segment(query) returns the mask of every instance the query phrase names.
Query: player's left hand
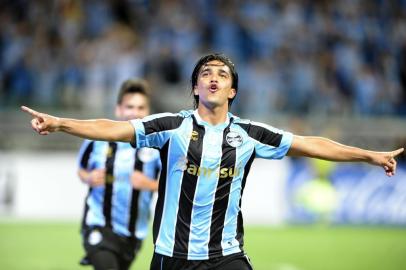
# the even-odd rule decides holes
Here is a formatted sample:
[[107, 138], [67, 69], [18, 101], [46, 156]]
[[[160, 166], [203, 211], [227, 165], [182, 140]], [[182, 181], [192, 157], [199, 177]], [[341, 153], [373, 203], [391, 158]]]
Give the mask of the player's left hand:
[[396, 163], [395, 157], [403, 153], [404, 149], [405, 148], [401, 148], [394, 151], [388, 152], [372, 152], [370, 156], [370, 161], [368, 162], [374, 165], [381, 166], [385, 171], [387, 176], [394, 176], [396, 171], [397, 161]]

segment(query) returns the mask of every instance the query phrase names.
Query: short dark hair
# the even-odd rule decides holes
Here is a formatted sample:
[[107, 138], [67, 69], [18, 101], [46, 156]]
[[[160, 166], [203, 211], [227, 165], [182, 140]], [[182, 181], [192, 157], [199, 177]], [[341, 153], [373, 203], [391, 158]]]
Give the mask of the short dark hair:
[[[237, 72], [234, 64], [226, 55], [217, 53], [212, 53], [214, 54], [209, 54], [204, 56], [200, 58], [196, 64], [192, 73], [191, 81], [192, 87], [191, 93], [194, 97], [194, 108], [198, 107], [199, 100], [199, 96], [194, 94], [194, 89], [197, 83], [199, 72], [202, 66], [206, 64], [211, 61], [215, 61], [216, 60], [221, 62], [228, 66], [231, 72], [232, 78], [232, 89], [233, 87], [237, 93], [238, 89], [238, 74]], [[230, 107], [235, 97], [231, 99], [229, 99], [229, 107]]]
[[143, 95], [149, 99], [150, 95], [149, 85], [148, 84], [145, 80], [137, 79], [129, 79], [125, 81], [124, 81], [120, 88], [120, 89], [117, 100], [117, 104], [121, 104], [124, 96], [127, 94], [139, 94]]

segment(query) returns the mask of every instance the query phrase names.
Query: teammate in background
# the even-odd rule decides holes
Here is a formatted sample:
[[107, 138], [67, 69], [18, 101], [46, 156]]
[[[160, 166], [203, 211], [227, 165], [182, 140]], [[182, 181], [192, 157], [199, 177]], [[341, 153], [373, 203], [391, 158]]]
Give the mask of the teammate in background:
[[185, 111], [175, 114], [157, 114], [138, 120], [118, 122], [104, 119], [94, 120], [80, 120], [54, 117], [22, 106], [22, 110], [32, 115], [31, 126], [39, 134], [46, 135], [52, 132], [59, 131], [82, 137], [99, 140], [131, 142], [135, 147], [154, 147], [160, 149], [163, 167], [159, 183], [158, 198], [153, 226], [155, 250], [150, 269], [155, 270], [211, 269], [232, 270], [253, 269], [243, 249], [243, 222], [241, 210], [241, 200], [247, 176], [254, 158], [281, 159], [286, 155], [316, 158], [334, 161], [350, 161], [365, 162], [382, 167], [388, 176], [394, 176], [396, 169], [395, 157], [403, 152], [403, 148], [389, 152], [376, 152], [343, 145], [322, 137], [306, 137], [294, 135], [263, 124], [241, 119], [228, 111], [238, 91], [238, 75], [232, 62], [225, 55], [213, 54], [202, 57], [197, 63], [192, 74], [192, 93], [194, 94], [196, 110]]
[[[81, 148], [79, 156], [79, 176], [83, 183], [89, 185], [89, 191], [85, 201], [85, 205], [82, 228], [83, 245], [87, 255], [81, 261], [81, 265], [92, 265], [97, 270], [107, 269], [124, 270], [128, 269], [141, 247], [142, 241], [147, 235], [152, 194], [158, 187], [157, 177], [161, 166], [158, 151], [150, 148], [143, 148], [135, 149], [128, 143], [85, 140]], [[146, 82], [138, 80], [127, 80], [122, 84], [119, 94], [115, 111], [115, 115], [119, 120], [128, 121], [132, 119], [143, 118], [149, 114], [149, 94]]]

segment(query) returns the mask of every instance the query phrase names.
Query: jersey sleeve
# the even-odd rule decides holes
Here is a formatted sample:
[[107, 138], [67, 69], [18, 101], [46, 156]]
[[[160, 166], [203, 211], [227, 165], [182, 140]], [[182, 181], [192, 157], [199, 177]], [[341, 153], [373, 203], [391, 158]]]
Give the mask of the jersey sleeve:
[[135, 141], [132, 142], [131, 145], [136, 148], [148, 147], [157, 148], [162, 148], [164, 144], [168, 141], [174, 130], [182, 124], [184, 117], [178, 114], [165, 113], [163, 114], [158, 114], [152, 115], [142, 119], [137, 119], [129, 121], [133, 125], [135, 132]]
[[271, 126], [262, 123], [252, 122], [250, 126], [249, 136], [252, 137], [255, 143], [255, 149], [256, 157], [267, 159], [282, 159], [287, 153], [291, 146], [293, 138], [293, 134], [292, 133], [277, 129]]

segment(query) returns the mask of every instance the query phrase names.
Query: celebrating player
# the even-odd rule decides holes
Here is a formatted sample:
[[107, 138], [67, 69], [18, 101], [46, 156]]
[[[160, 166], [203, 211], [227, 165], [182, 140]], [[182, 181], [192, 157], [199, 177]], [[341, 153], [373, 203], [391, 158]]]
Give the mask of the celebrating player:
[[[108, 269], [125, 270], [129, 268], [141, 246], [143, 240], [147, 234], [152, 194], [158, 187], [157, 175], [161, 167], [158, 150], [143, 148], [135, 149], [128, 143], [85, 140], [81, 148], [79, 160], [79, 169], [78, 173], [81, 180], [89, 186], [89, 192], [86, 198], [82, 228], [83, 244], [87, 254], [80, 264], [87, 265], [93, 265], [94, 269], [99, 270]], [[149, 114], [149, 96], [147, 84], [143, 81], [129, 79], [122, 84], [118, 97], [115, 114], [118, 119], [125, 121], [132, 119], [143, 118]]]
[[175, 114], [168, 113], [152, 115], [140, 120], [122, 121], [100, 120], [81, 120], [60, 118], [37, 112], [27, 107], [21, 108], [32, 115], [31, 126], [38, 133], [44, 135], [57, 131], [65, 132], [73, 135], [96, 140], [131, 142], [136, 148], [145, 147], [153, 147], [160, 150], [162, 165], [153, 229], [155, 250], [151, 265], [152, 270], [212, 269], [233, 270], [253, 269], [243, 249], [243, 222], [241, 210], [241, 200], [247, 176], [254, 158], [281, 159], [286, 155], [316, 158], [334, 161], [350, 161], [365, 162], [382, 167], [388, 176], [394, 176], [396, 169], [395, 157], [403, 152], [403, 148], [389, 152], [376, 152], [343, 145], [322, 137], [303, 137], [279, 130], [264, 124], [241, 119], [228, 111], [238, 91], [238, 75], [233, 63], [226, 56], [219, 54], [211, 54], [201, 58], [197, 63], [192, 74], [192, 91], [194, 95], [196, 110], [185, 111]]

